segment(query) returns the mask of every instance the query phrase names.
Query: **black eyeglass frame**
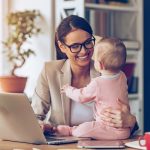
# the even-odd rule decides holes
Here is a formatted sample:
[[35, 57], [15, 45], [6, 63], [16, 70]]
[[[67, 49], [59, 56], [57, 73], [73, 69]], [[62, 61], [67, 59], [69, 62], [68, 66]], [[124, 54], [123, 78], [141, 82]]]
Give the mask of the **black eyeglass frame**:
[[[94, 48], [95, 44], [95, 40], [96, 40], [94, 36], [92, 34], [91, 40], [90, 38], [85, 41], [82, 43], [77, 43], [69, 45], [67, 45], [67, 44], [63, 42], [63, 44], [69, 48], [72, 53], [78, 53], [81, 51], [83, 45], [84, 49], [88, 50], [92, 48]], [[80, 45], [80, 47], [79, 51], [75, 52], [72, 51], [71, 48], [71, 47], [75, 45], [76, 44]], [[92, 43], [93, 40], [93, 47], [87, 48], [85, 44], [87, 44], [85, 43], [89, 41], [90, 39]]]

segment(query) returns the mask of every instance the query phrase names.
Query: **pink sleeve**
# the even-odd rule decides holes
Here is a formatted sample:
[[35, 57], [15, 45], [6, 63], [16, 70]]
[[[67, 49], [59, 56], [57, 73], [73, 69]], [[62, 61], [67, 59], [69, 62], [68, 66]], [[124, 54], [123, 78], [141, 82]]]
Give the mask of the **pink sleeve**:
[[94, 80], [92, 80], [86, 87], [78, 89], [74, 87], [70, 86], [67, 87], [65, 91], [66, 95], [73, 100], [79, 102], [83, 103], [91, 101], [95, 99], [96, 93], [96, 81]]

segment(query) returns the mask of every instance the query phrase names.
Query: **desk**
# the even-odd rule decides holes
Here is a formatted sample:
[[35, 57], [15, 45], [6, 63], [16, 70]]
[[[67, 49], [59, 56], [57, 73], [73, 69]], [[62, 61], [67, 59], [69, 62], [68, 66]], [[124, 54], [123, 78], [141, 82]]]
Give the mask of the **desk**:
[[[80, 148], [77, 148], [77, 144], [76, 143], [74, 144], [56, 145], [58, 146], [54, 145], [37, 145], [22, 143], [16, 142], [4, 141], [0, 141], [0, 150], [76, 150]], [[128, 142], [136, 140], [134, 139], [136, 138], [132, 139], [124, 140], [124, 142]], [[124, 148], [127, 150], [134, 150], [136, 149], [130, 148]], [[83, 149], [86, 150], [88, 149]]]

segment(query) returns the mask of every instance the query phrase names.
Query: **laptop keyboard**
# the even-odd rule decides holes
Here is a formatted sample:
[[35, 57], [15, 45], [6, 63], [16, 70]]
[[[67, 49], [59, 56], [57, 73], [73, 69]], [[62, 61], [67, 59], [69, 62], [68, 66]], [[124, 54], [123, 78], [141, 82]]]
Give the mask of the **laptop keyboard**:
[[58, 141], [63, 140], [65, 139], [61, 139], [52, 137], [47, 136], [45, 137], [47, 141]]
[[76, 139], [68, 139], [58, 138], [47, 136], [46, 137], [47, 143], [50, 145], [56, 145], [65, 144], [76, 143], [79, 141]]

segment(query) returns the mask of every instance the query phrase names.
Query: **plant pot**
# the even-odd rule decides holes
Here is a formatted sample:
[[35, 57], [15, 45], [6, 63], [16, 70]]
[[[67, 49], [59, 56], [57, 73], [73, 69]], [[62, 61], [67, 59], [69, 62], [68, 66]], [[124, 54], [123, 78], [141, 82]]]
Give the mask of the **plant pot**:
[[5, 92], [16, 93], [23, 93], [26, 85], [27, 79], [27, 77], [11, 76], [0, 76], [0, 89]]

